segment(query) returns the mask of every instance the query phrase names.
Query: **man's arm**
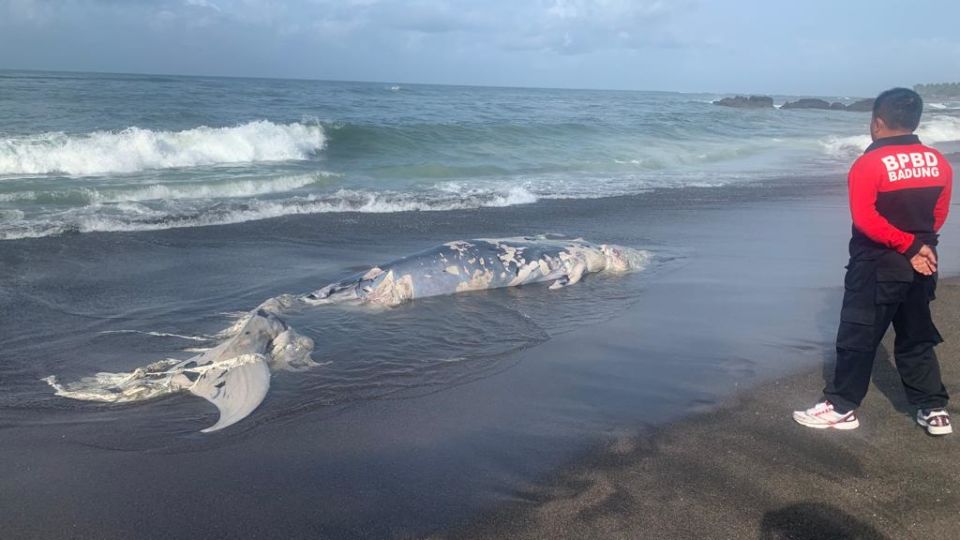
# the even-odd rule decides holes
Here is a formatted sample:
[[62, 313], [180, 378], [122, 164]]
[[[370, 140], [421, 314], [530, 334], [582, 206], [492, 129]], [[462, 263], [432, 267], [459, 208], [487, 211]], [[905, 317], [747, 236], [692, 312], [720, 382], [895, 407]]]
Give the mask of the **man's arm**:
[[947, 182], [937, 201], [934, 211], [935, 222], [934, 229], [938, 233], [948, 218], [953, 181], [951, 168], [948, 165], [941, 168], [943, 174], [947, 174]]
[[882, 177], [871, 162], [860, 160], [851, 170], [848, 178], [850, 205], [854, 226], [872, 240], [893, 249], [909, 258], [911, 258], [919, 252], [923, 244], [914, 235], [896, 228], [877, 211], [876, 206], [879, 181]]

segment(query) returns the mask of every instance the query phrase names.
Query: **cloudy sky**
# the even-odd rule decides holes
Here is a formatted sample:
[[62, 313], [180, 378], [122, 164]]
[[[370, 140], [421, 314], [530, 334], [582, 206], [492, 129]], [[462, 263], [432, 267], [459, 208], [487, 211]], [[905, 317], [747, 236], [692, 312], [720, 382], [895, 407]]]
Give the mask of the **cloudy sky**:
[[863, 0], [784, 2], [773, 0], [65, 0], [0, 0], [0, 68], [272, 77], [463, 84], [829, 95], [871, 95], [888, 86], [960, 79], [960, 3], [955, 0]]

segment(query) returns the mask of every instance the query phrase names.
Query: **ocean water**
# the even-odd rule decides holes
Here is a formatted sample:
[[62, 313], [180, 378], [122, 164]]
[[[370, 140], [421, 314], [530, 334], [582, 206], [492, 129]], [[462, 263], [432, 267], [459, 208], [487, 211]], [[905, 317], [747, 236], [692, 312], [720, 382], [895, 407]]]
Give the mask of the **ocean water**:
[[[796, 368], [795, 357], [819, 362], [832, 341], [849, 224], [844, 196], [846, 167], [866, 145], [867, 114], [826, 111], [735, 110], [710, 105], [715, 95], [463, 87], [0, 71], [0, 518], [14, 537], [167, 538], [172, 536], [417, 537], [442, 530], [494, 506], [523, 500], [523, 489], [602, 441], [712, 406], [771, 372]], [[213, 435], [198, 434], [217, 419], [211, 404], [187, 394], [122, 406], [61, 399], [42, 379], [54, 374], [64, 383], [100, 372], [124, 372], [165, 358], [187, 359], [242, 313], [281, 293], [305, 293], [364, 269], [452, 240], [550, 233], [648, 250], [653, 261], [640, 273], [592, 276], [559, 291], [533, 286], [425, 299], [382, 311], [342, 306], [291, 313], [286, 322], [315, 341], [315, 368], [301, 373], [276, 372], [265, 402], [244, 421]], [[958, 103], [930, 103], [920, 135], [950, 153], [960, 138]], [[942, 266], [950, 274], [960, 232], [953, 221], [946, 230]]]
[[[712, 106], [709, 101], [718, 96], [660, 93], [452, 87], [306, 81], [17, 72], [0, 72], [0, 240], [79, 232], [148, 230], [242, 222], [292, 214], [440, 210], [528, 204], [545, 199], [604, 197], [641, 193], [649, 189], [723, 185], [794, 174], [782, 165], [840, 169], [869, 142], [863, 135], [866, 114], [825, 111], [743, 111]], [[951, 104], [935, 103], [921, 134], [931, 143], [960, 139], [960, 120]]]

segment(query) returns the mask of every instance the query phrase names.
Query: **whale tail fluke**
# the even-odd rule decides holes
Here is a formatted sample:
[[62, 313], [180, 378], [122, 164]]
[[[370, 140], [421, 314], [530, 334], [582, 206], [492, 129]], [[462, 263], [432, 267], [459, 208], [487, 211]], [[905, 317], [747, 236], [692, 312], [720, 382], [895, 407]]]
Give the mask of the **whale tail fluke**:
[[202, 431], [206, 433], [220, 430], [236, 423], [249, 415], [263, 402], [270, 388], [271, 370], [303, 371], [317, 365], [310, 356], [315, 343], [308, 337], [300, 335], [271, 312], [264, 309], [257, 309], [243, 316], [234, 327], [222, 334], [226, 336], [220, 344], [186, 360], [162, 360], [129, 372], [117, 373], [101, 373], [65, 384], [60, 383], [54, 375], [44, 379], [59, 396], [80, 400], [119, 403], [141, 401], [184, 391], [207, 400], [219, 410], [219, 420]]
[[213, 425], [201, 431], [210, 432], [225, 428], [243, 419], [255, 410], [263, 401], [269, 389], [271, 375], [267, 358], [260, 354], [246, 354], [224, 361], [199, 366], [193, 361], [180, 362], [173, 360], [162, 361], [125, 373], [101, 373], [67, 384], [61, 384], [54, 375], [43, 380], [53, 387], [57, 395], [73, 399], [114, 403], [124, 403], [146, 400], [186, 390], [192, 394], [205, 399], [217, 407], [220, 419]]

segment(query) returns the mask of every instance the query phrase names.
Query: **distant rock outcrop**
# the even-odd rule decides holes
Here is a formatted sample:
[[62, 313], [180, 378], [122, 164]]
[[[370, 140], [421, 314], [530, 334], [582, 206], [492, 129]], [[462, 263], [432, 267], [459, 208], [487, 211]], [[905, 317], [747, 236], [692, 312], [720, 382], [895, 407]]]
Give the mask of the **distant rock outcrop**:
[[845, 110], [849, 111], [860, 112], [872, 112], [875, 99], [862, 99], [848, 105], [847, 105]]
[[[832, 108], [832, 104], [822, 99], [810, 98], [803, 98], [793, 102], [786, 102], [779, 108], [784, 109], [822, 109], [826, 110]], [[838, 105], [842, 108], [842, 104], [836, 103]]]
[[946, 99], [953, 99], [960, 98], [960, 82], [954, 82], [952, 83], [924, 84], [919, 84], [914, 86], [914, 90], [918, 92], [923, 98]]
[[739, 108], [773, 108], [773, 98], [766, 96], [758, 96], [754, 95], [747, 97], [743, 96], [729, 97], [714, 101], [713, 104], [723, 106]]
[[803, 98], [793, 102], [786, 102], [779, 107], [782, 109], [808, 109], [831, 110], [840, 110], [860, 112], [868, 112], [872, 111], [873, 103], [874, 99], [867, 99], [859, 100], [849, 105], [845, 105], [839, 102], [829, 102], [825, 100], [816, 98]]
[[[830, 102], [817, 98], [801, 98], [795, 101], [787, 101], [781, 105], [779, 109], [804, 109], [827, 110], [838, 110], [860, 112], [872, 112], [874, 99], [864, 99], [858, 100], [848, 105], [838, 102]], [[773, 97], [752, 95], [748, 96], [727, 97], [711, 102], [716, 105], [738, 108], [773, 108]]]

